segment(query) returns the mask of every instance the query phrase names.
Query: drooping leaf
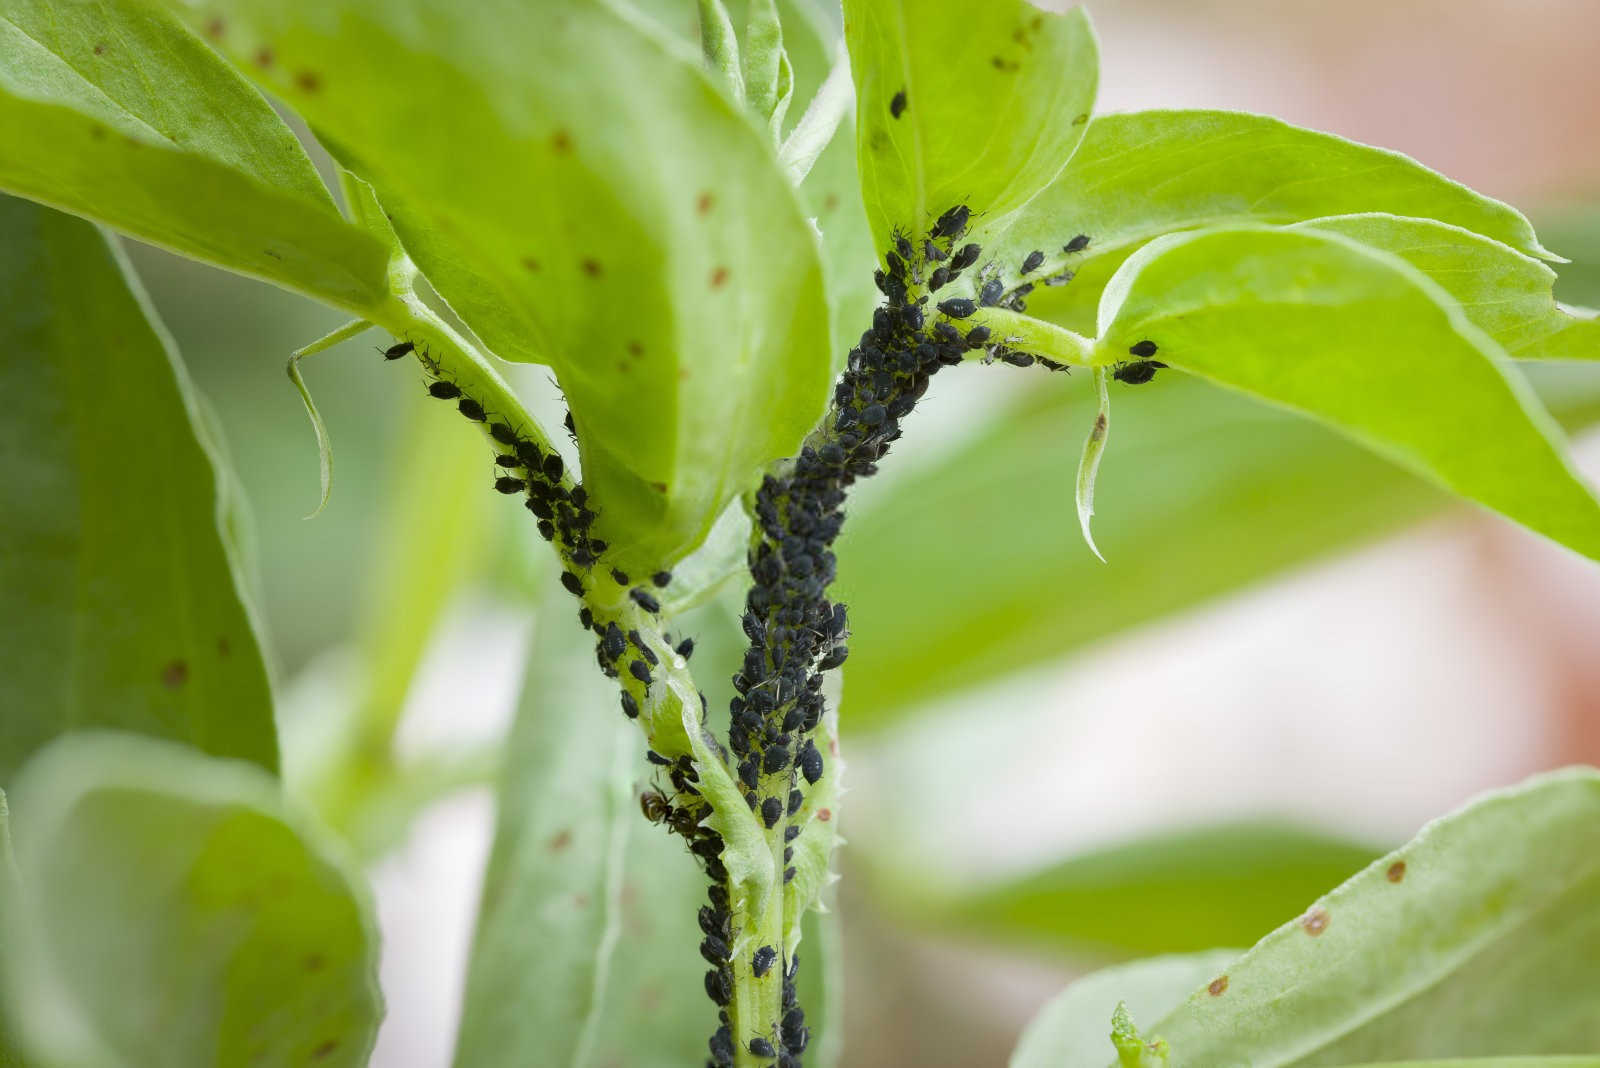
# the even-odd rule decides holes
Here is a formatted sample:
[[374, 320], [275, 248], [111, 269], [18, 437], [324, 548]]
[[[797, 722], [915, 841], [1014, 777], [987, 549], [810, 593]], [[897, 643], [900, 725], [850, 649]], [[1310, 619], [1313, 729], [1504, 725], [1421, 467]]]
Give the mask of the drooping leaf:
[[[120, 0], [85, 0], [64, 4], [41, 0], [5, 0], [0, 6], [0, 126], [7, 134], [0, 146], [0, 189], [98, 220], [158, 245], [352, 309], [376, 305], [386, 294], [386, 250], [343, 220], [306, 154], [266, 101], [175, 18], [151, 5]], [[277, 57], [263, 50], [254, 61], [271, 66]]]
[[1196, 988], [1205, 985], [1222, 972], [1237, 955], [1235, 950], [1213, 950], [1201, 953], [1150, 958], [1097, 971], [1073, 982], [1038, 1013], [1028, 1026], [1010, 1060], [1010, 1068], [1057, 1068], [1064, 1065], [1096, 1065], [1106, 1062], [1111, 1018], [1119, 1003], [1125, 1004], [1132, 1018], [1147, 1025], [1160, 1018]]
[[219, 44], [240, 64], [269, 47], [279, 62], [253, 72], [307, 117], [343, 163], [372, 183], [407, 251], [488, 347], [506, 359], [552, 364], [579, 426], [585, 482], [600, 514], [597, 530], [625, 569], [646, 570], [691, 551], [729, 501], [773, 458], [790, 453], [821, 411], [828, 375], [828, 317], [815, 239], [769, 144], [707, 75], [696, 52], [606, 4], [352, 0], [313, 5], [285, 5], [268, 0], [226, 0], [213, 6], [227, 22]]
[[1079, 7], [1063, 15], [1048, 13], [1022, 0], [995, 0], [980, 4], [922, 4], [901, 0], [845, 0], [845, 25], [857, 98], [857, 148], [863, 193], [877, 248], [886, 249], [896, 226], [919, 234], [957, 203], [999, 219], [1024, 206], [1064, 168], [1088, 125], [1098, 85], [1098, 47], [1086, 13]]
[[[1045, 277], [1069, 268], [1077, 273], [1070, 285], [1037, 289], [1029, 298], [1030, 312], [1082, 331], [1093, 331], [1096, 306], [1105, 283], [1132, 251], [1163, 233], [1225, 223], [1250, 222], [1285, 224], [1325, 216], [1370, 212], [1434, 219], [1492, 238], [1528, 255], [1549, 258], [1527, 220], [1511, 207], [1482, 196], [1399, 154], [1294, 126], [1269, 117], [1230, 112], [1160, 110], [1101, 116], [1094, 120], [1066, 170], [1020, 214], [979, 227], [975, 239], [1000, 260], [1007, 283], [1017, 280], [1017, 262], [1026, 249], [1045, 250], [1048, 258], [1035, 275]], [[1080, 254], [1063, 250], [1080, 233], [1090, 242]]]
[[1317, 418], [1468, 499], [1481, 503], [1589, 557], [1600, 559], [1600, 502], [1567, 462], [1553, 422], [1492, 340], [1471, 324], [1446, 293], [1404, 261], [1334, 234], [1241, 226], [1158, 238], [1130, 258], [1106, 289], [1100, 311], [1099, 345], [1104, 359], [1124, 358], [1136, 346], [1152, 341], [1160, 360], [1224, 385]]
[[455, 1061], [463, 1068], [490, 1068], [538, 1063], [596, 1066], [621, 1062], [664, 1068], [703, 1060], [716, 1017], [704, 989], [696, 911], [705, 901], [707, 883], [679, 839], [644, 823], [638, 796], [649, 779], [639, 730], [622, 716], [614, 686], [593, 668], [582, 633], [567, 621], [569, 600], [558, 588], [538, 620], [533, 653], [500, 788], [497, 834], [485, 880]]
[[8, 1000], [28, 1042], [43, 1063], [110, 1064], [154, 1068], [179, 1064], [364, 1065], [382, 1012], [376, 981], [377, 939], [366, 892], [314, 832], [285, 811], [276, 782], [253, 765], [207, 757], [185, 746], [120, 732], [94, 731], [68, 734], [32, 758], [11, 795], [18, 881], [11, 937], [18, 951], [5, 957]]
[[1378, 850], [1324, 833], [1278, 825], [1237, 824], [1163, 833], [1076, 856], [1006, 883], [947, 894], [930, 903], [929, 920], [1068, 954], [1134, 955], [1191, 952], [1216, 946], [1250, 944], [1299, 911], [1306, 901], [1355, 873], [1379, 855]]
[[1427, 827], [1410, 843], [1375, 863], [1318, 901], [1227, 967], [1225, 987], [1202, 988], [1149, 1029], [1165, 1037], [1181, 1064], [1248, 1064], [1261, 1067], [1359, 1064], [1378, 1060], [1554, 1054], [1600, 1048], [1600, 874], [1600, 772], [1574, 768], [1486, 796]]
[[1460, 306], [1467, 319], [1499, 343], [1507, 354], [1518, 359], [1569, 359], [1600, 361], [1600, 320], [1576, 317], [1558, 307], [1553, 294], [1556, 273], [1543, 263], [1494, 240], [1433, 220], [1366, 214], [1314, 219], [1295, 227], [1339, 234], [1401, 257], [1443, 288]]
[[0, 199], [0, 389], [18, 401], [0, 426], [0, 588], [6, 592], [0, 618], [0, 783], [6, 783], [31, 752], [62, 731], [100, 724], [183, 741], [215, 755], [245, 758], [272, 770], [277, 760], [270, 689], [249, 609], [242, 597], [222, 520], [217, 457], [196, 428], [196, 402], [187, 376], [117, 249], [91, 224], [12, 198]]

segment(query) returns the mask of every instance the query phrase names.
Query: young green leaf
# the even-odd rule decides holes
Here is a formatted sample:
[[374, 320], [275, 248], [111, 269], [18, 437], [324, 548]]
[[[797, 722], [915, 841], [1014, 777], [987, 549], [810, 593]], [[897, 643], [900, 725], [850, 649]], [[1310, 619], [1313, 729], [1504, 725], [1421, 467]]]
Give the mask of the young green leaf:
[[[8, 132], [0, 152], [0, 188], [100, 221], [186, 255], [300, 291], [341, 307], [357, 309], [377, 304], [385, 293], [385, 249], [344, 222], [307, 156], [286, 126], [261, 96], [173, 17], [149, 5], [111, 0], [88, 0], [64, 5], [43, 0], [7, 0], [0, 9], [0, 127]], [[270, 65], [275, 57], [264, 51], [255, 60]]]
[[1376, 214], [1319, 217], [1295, 227], [1339, 234], [1398, 256], [1442, 287], [1461, 308], [1467, 319], [1499, 343], [1508, 355], [1520, 359], [1600, 360], [1600, 320], [1576, 317], [1559, 307], [1552, 294], [1556, 273], [1541, 262], [1492, 239], [1437, 221]]
[[1106, 1062], [1106, 1024], [1120, 1004], [1134, 1020], [1154, 1021], [1169, 1011], [1193, 991], [1221, 973], [1238, 954], [1233, 950], [1212, 950], [1196, 954], [1154, 957], [1097, 971], [1074, 982], [1045, 1006], [1029, 1024], [1009, 1062], [1010, 1068], [1057, 1068], [1064, 1065], [1097, 1065]]
[[1132, 255], [1106, 289], [1099, 314], [1102, 360], [1124, 359], [1131, 350], [1154, 344], [1158, 359], [1223, 385], [1312, 416], [1468, 499], [1474, 500], [1592, 558], [1600, 559], [1600, 501], [1569, 465], [1557, 429], [1491, 339], [1471, 324], [1441, 288], [1399, 258], [1332, 234], [1242, 226], [1168, 235]]
[[679, 839], [644, 823], [638, 794], [645, 764], [639, 732], [618, 709], [615, 686], [594, 670], [580, 631], [567, 622], [566, 594], [558, 589], [542, 614], [500, 790], [496, 840], [485, 880], [455, 1061], [464, 1068], [517, 1068], [529, 1064], [599, 1065], [629, 1061], [642, 1049], [654, 1050], [663, 1063], [690, 1063], [703, 1058], [713, 1015], [704, 988], [695, 917], [708, 885]]
[[5, 956], [8, 1002], [41, 1063], [112, 1064], [151, 1068], [180, 1064], [365, 1065], [382, 1009], [377, 986], [377, 939], [370, 900], [361, 885], [312, 830], [286, 812], [276, 781], [252, 765], [206, 757], [188, 747], [122, 732], [94, 731], [69, 734], [34, 756], [11, 794], [18, 883], [11, 934], [17, 951]]
[[[1527, 220], [1513, 208], [1473, 192], [1402, 155], [1298, 127], [1268, 117], [1221, 111], [1147, 111], [1096, 117], [1066, 170], [1021, 213], [979, 227], [975, 238], [1011, 272], [1025, 250], [1042, 249], [1048, 257], [1035, 273], [1043, 277], [1068, 269], [1077, 273], [1070, 285], [1038, 289], [1029, 299], [1030, 311], [1081, 331], [1093, 329], [1095, 307], [1106, 281], [1131, 252], [1150, 239], [1172, 231], [1235, 222], [1291, 223], [1323, 216], [1375, 212], [1438, 220], [1489, 237], [1528, 255], [1550, 259]], [[1067, 253], [1064, 248], [1080, 233], [1089, 239], [1082, 252]]]
[[845, 0], [845, 25], [857, 100], [857, 137], [862, 189], [877, 249], [887, 248], [896, 226], [919, 235], [948, 209], [960, 203], [1001, 220], [1030, 201], [1056, 177], [1072, 155], [1087, 127], [1098, 85], [1098, 47], [1087, 16], [1080, 7], [1062, 15], [1045, 12], [1023, 0], [999, 0], [978, 4], [920, 4], [903, 0]]
[[747, 488], [768, 461], [793, 452], [822, 409], [828, 383], [829, 324], [815, 237], [769, 144], [709, 78], [696, 54], [608, 4], [363, 0], [291, 4], [267, 0], [224, 0], [222, 48], [242, 66], [263, 47], [279, 58], [272, 68], [252, 70], [308, 118], [342, 162], [371, 183], [411, 256], [486, 346], [505, 359], [552, 364], [579, 426], [584, 480], [600, 514], [597, 528], [624, 569], [647, 571], [692, 550], [732, 497]]
[[1273, 933], [1151, 1028], [1166, 1038], [1182, 1064], [1248, 1064], [1261, 1068], [1346, 1064], [1395, 1059], [1557, 1053], [1600, 1048], [1600, 923], [1600, 772], [1575, 768], [1486, 796], [1424, 829], [1412, 842], [1376, 862]]
[[269, 681], [222, 523], [217, 457], [196, 428], [197, 407], [187, 375], [115, 246], [92, 225], [20, 200], [0, 196], [0, 336], [0, 390], [19, 401], [0, 425], [0, 542], [0, 702], [7, 724], [0, 742], [0, 783], [5, 783], [31, 752], [62, 731], [94, 725], [112, 726], [187, 742], [207, 752], [276, 767], [277, 753]]

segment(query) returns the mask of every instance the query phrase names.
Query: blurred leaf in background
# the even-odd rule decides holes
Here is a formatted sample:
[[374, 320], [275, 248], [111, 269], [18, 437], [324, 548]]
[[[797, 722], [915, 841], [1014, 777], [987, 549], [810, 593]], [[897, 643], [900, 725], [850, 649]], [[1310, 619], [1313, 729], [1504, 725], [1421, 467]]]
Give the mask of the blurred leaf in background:
[[331, 846], [284, 808], [276, 781], [255, 766], [207, 757], [185, 746], [121, 732], [79, 732], [64, 736], [30, 760], [11, 795], [18, 889], [8, 900], [7, 1010], [43, 1063], [116, 1064], [142, 1068], [201, 1063], [358, 1066], [366, 1063], [382, 1010], [377, 984], [377, 940], [371, 903]]

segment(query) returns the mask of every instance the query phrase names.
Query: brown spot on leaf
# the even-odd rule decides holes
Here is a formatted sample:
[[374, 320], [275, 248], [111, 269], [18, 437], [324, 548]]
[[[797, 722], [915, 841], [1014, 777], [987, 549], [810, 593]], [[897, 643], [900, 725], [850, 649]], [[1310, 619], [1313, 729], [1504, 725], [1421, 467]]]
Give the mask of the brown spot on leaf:
[[550, 852], [560, 852], [570, 845], [572, 838], [571, 830], [562, 830], [552, 837], [548, 843], [547, 847]]
[[187, 663], [181, 659], [174, 659], [164, 666], [161, 673], [161, 682], [169, 689], [177, 689], [183, 686], [188, 680], [189, 670]]
[[710, 278], [710, 287], [713, 289], [721, 288], [727, 280], [729, 273], [727, 267], [719, 266], [712, 271]]
[[591, 258], [586, 258], [580, 262], [580, 267], [584, 274], [592, 278], [599, 278], [603, 273], [603, 268], [598, 260]]
[[328, 1056], [338, 1048], [340, 1042], [336, 1039], [328, 1039], [315, 1048], [311, 1054], [311, 1058], [320, 1060]]
[[1399, 883], [1404, 879], [1407, 868], [1406, 861], [1400, 860], [1395, 862], [1387, 869], [1386, 874], [1387, 879], [1392, 883]]
[[1090, 115], [1088, 112], [1083, 112], [1074, 117], [1071, 124], [1075, 126], [1082, 125], [1088, 122]]
[[715, 202], [714, 195], [709, 191], [703, 191], [698, 196], [696, 202], [696, 210], [699, 215], [703, 216], [709, 213], [713, 207]]
[[617, 370], [621, 373], [628, 373], [631, 369], [631, 365], [625, 361], [618, 360], [616, 364]]
[[571, 153], [573, 145], [570, 133], [564, 129], [558, 129], [551, 138], [551, 148], [559, 155], [567, 155]]
[[588, 907], [590, 899], [588, 895], [579, 893], [573, 897], [573, 903], [576, 908], [583, 909]]
[[107, 131], [103, 126], [97, 125], [91, 126], [91, 136], [93, 140], [99, 141], [105, 139]]
[[320, 954], [314, 953], [304, 957], [303, 966], [306, 971], [312, 973], [320, 972], [326, 966], [326, 959]]
[[835, 193], [830, 193], [825, 196], [823, 203], [823, 208], [825, 212], [830, 212], [836, 209], [839, 204], [839, 198]]
[[1211, 996], [1220, 996], [1228, 989], [1228, 976], [1224, 975], [1211, 982], [1208, 986], [1208, 991]]
[[263, 46], [256, 51], [253, 57], [254, 62], [260, 67], [265, 68], [271, 67], [275, 60], [275, 55], [271, 47]]
[[1325, 931], [1330, 921], [1328, 913], [1320, 907], [1314, 907], [1303, 916], [1300, 921], [1301, 925], [1308, 935], [1317, 936]]
[[817, 811], [816, 818], [820, 821], [826, 822], [831, 820], [831, 810], [827, 808], [822, 808]]
[[99, 56], [104, 54], [107, 47], [104, 42], [97, 42], [93, 47], [92, 51], [94, 55]]
[[531, 273], [538, 273], [541, 269], [541, 264], [537, 259], [531, 256], [523, 256], [520, 262], [522, 267]]
[[627, 350], [630, 356], [637, 358], [643, 356], [643, 344], [636, 340], [630, 340], [627, 344]]
[[225, 658], [231, 655], [231, 644], [229, 638], [225, 635], [221, 635], [217, 640], [217, 651], [219, 656]]
[[213, 17], [206, 22], [205, 31], [207, 35], [214, 39], [220, 39], [224, 34], [226, 30], [226, 22], [220, 17]]
[[666, 483], [657, 481], [650, 483], [651, 488], [662, 494], [666, 494], [668, 491], [668, 487]]
[[302, 70], [295, 75], [294, 83], [297, 88], [308, 93], [318, 93], [322, 86], [320, 74], [310, 70]]
[[1097, 416], [1092, 432], [1093, 436], [1097, 438], [1104, 436], [1108, 425], [1107, 416], [1103, 413], [1097, 414]]

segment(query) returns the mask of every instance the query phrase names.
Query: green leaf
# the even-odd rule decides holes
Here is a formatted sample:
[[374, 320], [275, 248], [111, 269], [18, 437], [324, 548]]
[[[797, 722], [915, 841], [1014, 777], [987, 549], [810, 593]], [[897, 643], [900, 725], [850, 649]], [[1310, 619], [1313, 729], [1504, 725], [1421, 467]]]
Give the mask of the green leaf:
[[1398, 256], [1440, 285], [1460, 307], [1468, 320], [1499, 343], [1508, 355], [1520, 359], [1565, 359], [1600, 360], [1600, 321], [1575, 317], [1557, 306], [1553, 293], [1556, 273], [1544, 264], [1497, 241], [1445, 224], [1430, 220], [1368, 214], [1314, 219], [1296, 227], [1339, 234]]
[[900, 0], [845, 0], [845, 23], [857, 100], [857, 137], [862, 189], [877, 248], [888, 248], [895, 227], [919, 234], [948, 209], [960, 203], [1001, 220], [1026, 204], [1060, 173], [1085, 133], [1098, 85], [1098, 47], [1087, 16], [1080, 7], [1062, 15], [1047, 13], [1022, 0], [1000, 0], [979, 4], [921, 4]]
[[768, 143], [701, 68], [698, 55], [605, 4], [356, 0], [288, 6], [272, 0], [226, 0], [223, 48], [242, 66], [263, 46], [279, 57], [272, 69], [252, 71], [305, 115], [341, 161], [373, 185], [409, 254], [487, 346], [506, 359], [552, 364], [573, 411], [580, 434], [584, 481], [601, 512], [597, 530], [625, 570], [646, 570], [691, 551], [732, 497], [748, 488], [768, 461], [793, 452], [822, 410], [828, 379], [828, 316], [815, 238]]
[[1130, 1017], [1147, 1022], [1160, 1018], [1196, 988], [1211, 982], [1238, 954], [1233, 950], [1215, 950], [1183, 956], [1154, 957], [1098, 971], [1073, 982], [1030, 1022], [1010, 1060], [1010, 1068], [1055, 1068], [1102, 1063], [1106, 1059], [1108, 1025], [1119, 1003], [1125, 1003]]
[[[12, 956], [10, 912], [16, 891], [16, 872], [11, 842], [9, 809], [5, 793], [0, 789], [0, 962]], [[0, 1006], [0, 1068], [26, 1068], [26, 1064], [9, 1010], [4, 1006]]]
[[0, 617], [0, 707], [7, 709], [0, 744], [0, 783], [6, 783], [31, 752], [62, 731], [100, 724], [185, 741], [211, 754], [249, 759], [271, 770], [277, 759], [270, 689], [253, 625], [223, 528], [217, 457], [196, 427], [198, 411], [190, 382], [121, 255], [94, 226], [19, 200], [0, 197], [0, 351], [0, 390], [17, 400], [0, 427], [0, 586], [6, 594]]
[[[1372, 212], [1435, 219], [1489, 237], [1528, 255], [1550, 259], [1527, 220], [1511, 207], [1475, 193], [1404, 156], [1253, 114], [1202, 111], [1150, 111], [1096, 117], [1071, 161], [1054, 183], [1016, 216], [979, 227], [975, 239], [1008, 263], [1035, 247], [1048, 253], [1038, 277], [1070, 268], [1078, 273], [1070, 286], [1037, 289], [1029, 298], [1030, 312], [1082, 331], [1092, 331], [1101, 290], [1125, 258], [1146, 241], [1172, 231], [1236, 222], [1293, 223], [1317, 217]], [[1088, 235], [1091, 243], [1081, 255], [1064, 253], [1064, 244], [1077, 234]], [[1016, 279], [1014, 263], [1002, 277]]]
[[[1035, 950], [1049, 949], [1068, 954], [1134, 955], [1194, 951], [1220, 945], [1249, 945], [1302, 908], [1304, 902], [1355, 873], [1379, 855], [1378, 850], [1311, 830], [1271, 824], [1233, 824], [1162, 833], [1076, 856], [1009, 882], [933, 900], [924, 918], [944, 927], [955, 926], [996, 938], [1024, 941]], [[906, 893], [910, 913], [917, 914], [916, 893]]]
[[1313, 416], [1466, 498], [1476, 501], [1592, 558], [1600, 559], [1600, 502], [1570, 466], [1558, 441], [1560, 433], [1491, 339], [1470, 324], [1444, 291], [1402, 260], [1333, 234], [1241, 227], [1168, 235], [1131, 256], [1105, 291], [1100, 313], [1101, 360], [1124, 359], [1134, 344], [1154, 342], [1159, 360], [1232, 388]]
[[1216, 996], [1203, 988], [1154, 1026], [1182, 1064], [1249, 1064], [1256, 1067], [1358, 1064], [1368, 1060], [1560, 1053], [1600, 1047], [1600, 870], [1600, 772], [1574, 768], [1487, 795], [1427, 827], [1410, 844], [1379, 860], [1276, 931], [1226, 968], [1227, 988]]
[[537, 1064], [675, 1066], [703, 1060], [716, 1016], [704, 990], [695, 916], [709, 885], [680, 840], [644, 823], [638, 795], [647, 775], [640, 732], [619, 711], [615, 686], [594, 670], [582, 632], [568, 622], [567, 595], [557, 587], [540, 615], [530, 668], [508, 747], [495, 842], [487, 871], [470, 966], [455, 1063], [467, 1068]]
[[[0, 6], [0, 127], [8, 132], [0, 153], [0, 188], [97, 220], [174, 251], [310, 294], [335, 305], [356, 309], [378, 304], [386, 292], [386, 249], [345, 222], [305, 153], [265, 99], [171, 16], [144, 4], [111, 0], [83, 0], [65, 5], [45, 0], [5, 0]], [[263, 51], [254, 58], [270, 65], [276, 58]]]
[[199, 1064], [362, 1065], [370, 1050], [382, 1008], [376, 985], [377, 941], [367, 893], [313, 832], [285, 811], [276, 782], [253, 765], [210, 758], [173, 743], [118, 732], [96, 731], [70, 734], [36, 755], [23, 772], [12, 795], [19, 890], [11, 932], [19, 951], [6, 957], [9, 999], [29, 1043], [46, 1063], [158, 1066]]

